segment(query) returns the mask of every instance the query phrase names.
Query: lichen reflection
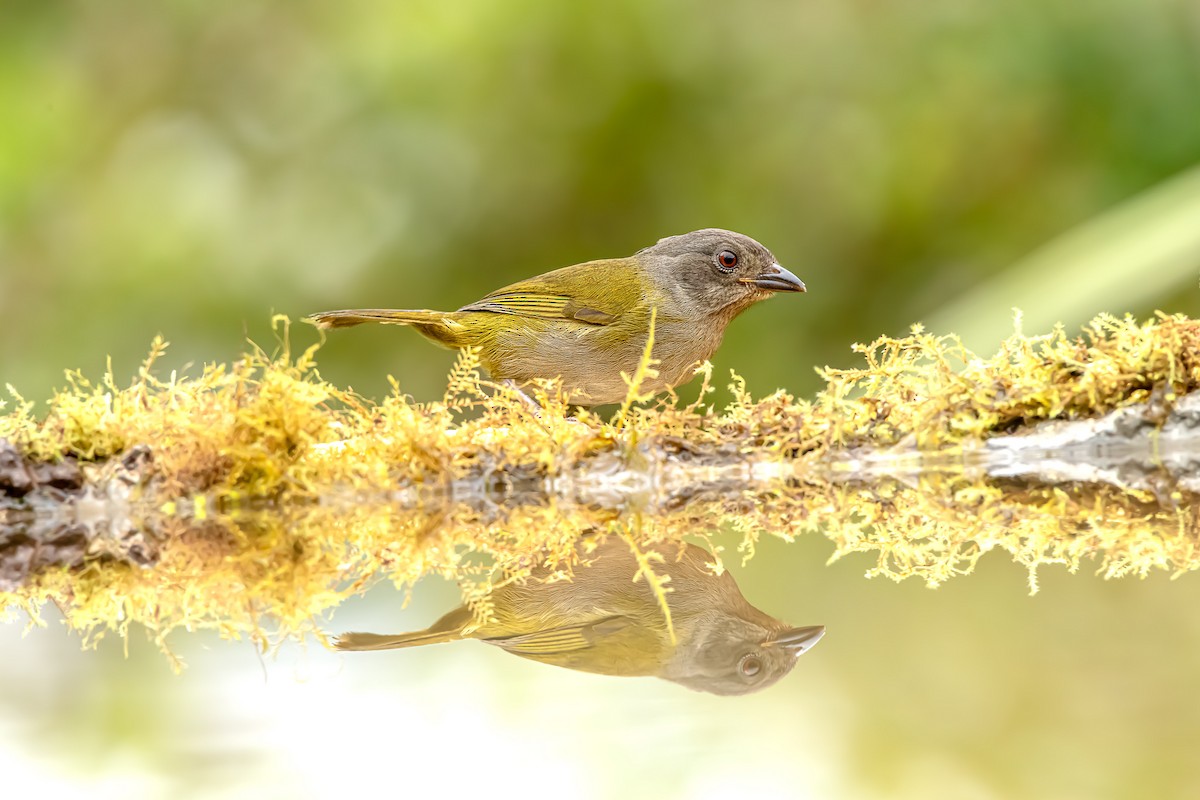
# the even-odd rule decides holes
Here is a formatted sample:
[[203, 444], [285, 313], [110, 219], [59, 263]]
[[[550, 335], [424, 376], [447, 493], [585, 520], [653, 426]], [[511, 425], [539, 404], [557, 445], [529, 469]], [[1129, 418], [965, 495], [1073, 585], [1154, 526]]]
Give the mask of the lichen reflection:
[[634, 578], [640, 573], [637, 557], [623, 539], [609, 536], [586, 555], [569, 580], [553, 580], [554, 574], [544, 566], [535, 568], [529, 581], [499, 585], [490, 596], [492, 614], [481, 624], [466, 605], [453, 610], [425, 630], [401, 634], [346, 633], [334, 643], [341, 650], [377, 650], [408, 647], [474, 638], [530, 660], [581, 671], [618, 676], [655, 676], [697, 690], [722, 695], [741, 695], [769, 687], [791, 671], [799, 656], [816, 644], [824, 634], [824, 626], [791, 627], [749, 604], [729, 572], [713, 573], [711, 554], [695, 544], [658, 544], [653, 551], [663, 558], [654, 570], [669, 577], [668, 619], [650, 582]]

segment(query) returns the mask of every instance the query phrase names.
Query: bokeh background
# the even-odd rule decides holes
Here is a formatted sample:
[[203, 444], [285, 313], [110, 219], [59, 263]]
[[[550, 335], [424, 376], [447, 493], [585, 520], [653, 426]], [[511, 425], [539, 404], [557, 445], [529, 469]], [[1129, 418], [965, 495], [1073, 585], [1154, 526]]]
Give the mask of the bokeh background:
[[[813, 366], [855, 364], [848, 345], [924, 323], [989, 352], [1012, 327], [1012, 308], [1023, 308], [1026, 333], [1076, 326], [1097, 313], [1200, 312], [1200, 6], [1192, 0], [925, 0], [918, 2], [528, 2], [108, 2], [8, 3], [0, 22], [0, 379], [42, 399], [70, 367], [98, 377], [110, 356], [118, 381], [132, 374], [156, 332], [172, 342], [164, 369], [237, 358], [247, 337], [271, 347], [269, 316], [352, 306], [453, 308], [509, 281], [588, 258], [628, 254], [664, 235], [714, 225], [754, 235], [809, 284], [807, 296], [774, 298], [738, 319], [717, 358], [719, 374], [735, 366], [759, 395], [781, 387], [806, 395], [820, 386]], [[746, 700], [699, 697], [671, 685], [566, 674], [467, 644], [432, 652], [350, 658], [294, 647], [260, 663], [251, 648], [198, 636], [176, 642], [192, 665], [181, 679], [136, 635], [128, 660], [115, 640], [88, 654], [54, 625], [23, 637], [20, 619], [0, 629], [0, 767], [49, 796], [318, 797], [384, 787], [399, 794], [455, 786], [524, 797], [654, 792], [661, 796], [1054, 797], [1200, 796], [1191, 760], [1199, 740], [1197, 579], [1102, 582], [1089, 576], [1044, 575], [1041, 595], [1027, 598], [1023, 573], [996, 555], [977, 574], [937, 590], [862, 580], [865, 562], [821, 566], [831, 547], [817, 538], [766, 549], [748, 568], [746, 595], [796, 624], [825, 622], [831, 633], [781, 686]], [[399, 329], [338, 331], [320, 352], [322, 374], [374, 398], [386, 393], [389, 372], [418, 400], [439, 397], [452, 356]], [[331, 627], [420, 628], [455, 601], [453, 586], [421, 586], [406, 612], [383, 590], [331, 621]]]

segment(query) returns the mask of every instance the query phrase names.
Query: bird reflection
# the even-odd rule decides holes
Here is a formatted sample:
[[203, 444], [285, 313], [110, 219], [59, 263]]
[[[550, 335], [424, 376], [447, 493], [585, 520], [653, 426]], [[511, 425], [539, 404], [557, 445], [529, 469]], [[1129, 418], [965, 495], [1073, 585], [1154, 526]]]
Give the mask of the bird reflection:
[[824, 634], [824, 626], [792, 627], [762, 612], [746, 601], [730, 573], [712, 574], [710, 553], [692, 544], [659, 544], [653, 549], [664, 558], [652, 566], [657, 575], [669, 575], [667, 599], [676, 640], [673, 644], [666, 618], [654, 592], [644, 579], [635, 580], [639, 565], [627, 542], [609, 536], [575, 568], [572, 579], [544, 583], [552, 571], [545, 567], [536, 568], [530, 581], [499, 586], [491, 595], [493, 618], [477, 627], [471, 610], [464, 606], [451, 611], [425, 630], [401, 634], [344, 633], [334, 644], [340, 650], [379, 650], [433, 644], [467, 638], [477, 639], [521, 657], [574, 670], [618, 676], [655, 676], [697, 690], [722, 695], [739, 695], [761, 690], [790, 672], [799, 656], [815, 645]]

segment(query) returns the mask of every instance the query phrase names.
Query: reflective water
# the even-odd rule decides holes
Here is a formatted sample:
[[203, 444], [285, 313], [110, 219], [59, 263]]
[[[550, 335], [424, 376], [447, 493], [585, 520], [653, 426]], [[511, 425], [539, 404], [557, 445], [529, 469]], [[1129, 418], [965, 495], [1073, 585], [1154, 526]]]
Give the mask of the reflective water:
[[[609, 532], [606, 547], [646, 557], [662, 585], [676, 635], [687, 641], [687, 608], [721, 605], [684, 581], [645, 541], [685, 531], [718, 555], [744, 597], [768, 619], [826, 626], [827, 636], [773, 687], [737, 699], [687, 691], [669, 682], [546, 667], [572, 639], [543, 640], [533, 659], [512, 658], [500, 647], [460, 643], [382, 653], [344, 653], [271, 633], [315, 614], [321, 631], [420, 631], [463, 601], [458, 585], [434, 576], [407, 591], [359, 581], [360, 552], [306, 553], [315, 524], [358, 546], [370, 542], [385, 563], [407, 539], [422, 541], [429, 573], [462, 574], [468, 602], [486, 607], [485, 576], [505, 581], [460, 546], [467, 538], [503, 540], [513, 520], [540, 522], [546, 542], [577, 540], [581, 529], [569, 509], [452, 510], [382, 516], [330, 506], [285, 515], [247, 510], [171, 532], [177, 549], [158, 553], [157, 566], [120, 566], [89, 601], [140, 591], [136, 582], [160, 569], [179, 578], [188, 567], [209, 570], [211, 583], [148, 583], [164, 621], [192, 605], [194, 633], [176, 629], [165, 643], [188, 667], [177, 677], [154, 643], [133, 625], [126, 645], [110, 634], [94, 651], [80, 651], [78, 636], [64, 632], [52, 607], [45, 626], [22, 635], [22, 615], [0, 630], [0, 744], [6, 774], [46, 787], [45, 796], [192, 796], [319, 797], [363, 791], [496, 792], [500, 783], [527, 797], [646, 795], [697, 797], [755, 794], [772, 797], [1187, 797], [1200, 791], [1191, 760], [1200, 714], [1193, 687], [1200, 665], [1200, 625], [1189, 611], [1200, 598], [1200, 586], [1190, 574], [1171, 581], [1194, 539], [1193, 506], [1069, 485], [957, 487], [952, 483], [844, 488], [789, 528], [760, 529], [760, 520], [796, 513], [795, 494], [745, 498], [746, 513], [715, 527], [705, 520], [729, 514], [729, 503], [696, 500], [660, 517], [610, 513], [588, 533]], [[661, 645], [666, 620], [651, 585], [624, 575], [596, 596], [636, 599]], [[905, 544], [888, 539], [919, 503], [954, 511]], [[567, 560], [552, 567], [531, 562], [534, 582], [562, 569], [585, 589], [595, 568]], [[1028, 565], [1036, 552], [1042, 560], [1078, 561], [1076, 575], [1050, 562], [1038, 569], [1039, 593], [1029, 596]], [[1100, 564], [1136, 571], [1135, 556], [1146, 556], [1146, 576], [1104, 580], [1093, 573]], [[258, 623], [267, 652], [220, 635], [245, 634]], [[529, 617], [503, 595], [490, 606], [497, 616]], [[863, 579], [883, 565], [911, 580]], [[119, 562], [109, 553], [88, 562], [95, 575]], [[1039, 539], [1049, 527], [1064, 532], [1049, 551]], [[709, 563], [698, 551], [685, 550], [682, 564]], [[625, 555], [621, 572], [637, 572]]]

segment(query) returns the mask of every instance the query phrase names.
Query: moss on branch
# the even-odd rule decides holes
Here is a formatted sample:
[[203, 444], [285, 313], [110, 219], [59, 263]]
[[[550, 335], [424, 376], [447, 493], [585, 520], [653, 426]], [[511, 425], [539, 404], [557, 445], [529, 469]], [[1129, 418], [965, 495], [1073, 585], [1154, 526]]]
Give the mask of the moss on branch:
[[[1010, 336], [990, 358], [970, 353], [954, 338], [921, 331], [856, 348], [865, 360], [861, 368], [821, 371], [828, 386], [810, 401], [780, 391], [755, 401], [735, 375], [732, 402], [720, 409], [708, 405], [712, 367], [704, 366], [695, 402], [665, 396], [644, 405], [625, 404], [611, 422], [585, 410], [573, 419], [554, 381], [538, 388], [539, 414], [513, 391], [482, 380], [474, 353], [464, 352], [450, 376], [445, 397], [417, 404], [399, 389], [375, 404], [324, 381], [315, 366], [316, 345], [293, 355], [285, 320], [279, 319], [277, 353], [257, 348], [232, 365], [210, 365], [193, 377], [156, 375], [161, 340], [128, 386], [107, 374], [96, 384], [73, 372], [43, 414], [16, 392], [0, 421], [0, 591], [3, 604], [36, 615], [44, 602], [57, 602], [70, 625], [95, 637], [139, 622], [161, 643], [172, 629], [206, 627], [266, 644], [279, 637], [318, 631], [314, 620], [382, 574], [404, 587], [435, 572], [463, 582], [468, 600], [485, 614], [491, 580], [520, 578], [538, 558], [570, 570], [578, 535], [618, 531], [636, 547], [658, 540], [709, 535], [720, 524], [740, 531], [744, 557], [763, 533], [788, 538], [817, 529], [833, 540], [836, 554], [875, 553], [874, 575], [919, 576], [933, 585], [970, 570], [984, 551], [1005, 551], [1031, 570], [1052, 562], [1076, 569], [1091, 556], [1108, 575], [1196, 568], [1197, 508], [1185, 484], [1085, 484], [991, 477], [970, 454], [1053, 420], [1096, 420], [1123, 408], [1149, 427], [1170, 418], [1177, 401], [1200, 385], [1200, 322], [1164, 314], [1145, 324], [1101, 315], [1078, 335]], [[882, 453], [893, 459], [885, 469], [863, 470], [864, 458]]]

